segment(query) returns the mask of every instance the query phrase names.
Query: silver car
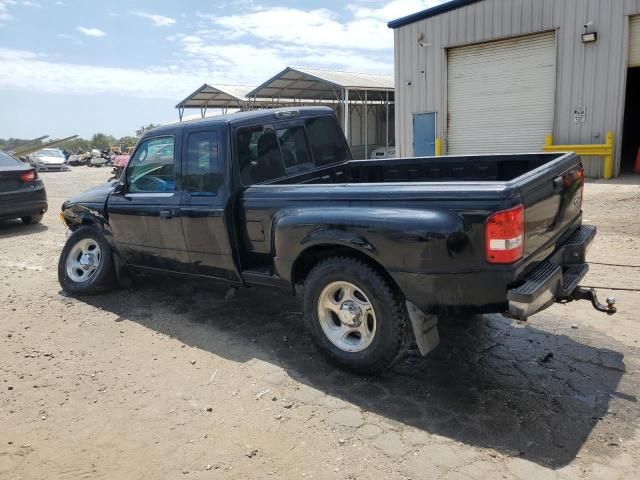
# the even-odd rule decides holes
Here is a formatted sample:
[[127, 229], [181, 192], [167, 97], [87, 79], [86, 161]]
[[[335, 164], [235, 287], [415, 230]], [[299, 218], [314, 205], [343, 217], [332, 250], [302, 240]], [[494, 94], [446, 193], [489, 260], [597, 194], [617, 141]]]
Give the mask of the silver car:
[[34, 153], [29, 156], [30, 163], [36, 167], [38, 171], [63, 171], [70, 170], [66, 163], [66, 159], [64, 155], [60, 150], [52, 148], [45, 148]]

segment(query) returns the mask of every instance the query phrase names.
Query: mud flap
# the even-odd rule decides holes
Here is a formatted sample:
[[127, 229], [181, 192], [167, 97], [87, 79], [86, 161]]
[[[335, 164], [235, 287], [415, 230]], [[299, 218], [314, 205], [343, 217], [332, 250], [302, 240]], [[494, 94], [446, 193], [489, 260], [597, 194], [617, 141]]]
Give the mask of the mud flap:
[[406, 303], [408, 312], [416, 341], [418, 347], [421, 355], [425, 356], [439, 345], [440, 340], [437, 328], [437, 316], [424, 314], [420, 309], [408, 300]]

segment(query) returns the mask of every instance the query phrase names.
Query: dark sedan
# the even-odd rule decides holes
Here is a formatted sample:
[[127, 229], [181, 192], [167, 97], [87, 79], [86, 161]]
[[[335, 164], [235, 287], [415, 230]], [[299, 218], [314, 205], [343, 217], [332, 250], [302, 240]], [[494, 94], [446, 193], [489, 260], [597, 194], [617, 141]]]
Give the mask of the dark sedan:
[[35, 168], [18, 160], [6, 153], [0, 151], [0, 220], [19, 218], [26, 224], [37, 223], [41, 221], [48, 207], [46, 194], [43, 182], [39, 178]]

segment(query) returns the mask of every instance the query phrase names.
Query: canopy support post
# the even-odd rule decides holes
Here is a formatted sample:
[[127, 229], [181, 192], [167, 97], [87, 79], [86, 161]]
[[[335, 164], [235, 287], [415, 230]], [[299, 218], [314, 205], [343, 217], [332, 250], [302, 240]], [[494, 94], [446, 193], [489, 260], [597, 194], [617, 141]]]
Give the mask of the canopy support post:
[[349, 89], [345, 89], [343, 94], [344, 114], [344, 123], [343, 127], [345, 136], [350, 147], [351, 146], [350, 135], [350, 127], [349, 122], [350, 124], [349, 100]]
[[364, 141], [365, 151], [364, 160], [368, 159], [368, 114], [369, 110], [368, 99], [368, 92], [369, 91], [365, 90], [364, 95], [364, 113], [365, 117], [364, 130]]
[[386, 120], [385, 124], [386, 128], [386, 146], [385, 157], [389, 156], [388, 155], [389, 147], [389, 94], [387, 90], [386, 95], [385, 103], [386, 107]]

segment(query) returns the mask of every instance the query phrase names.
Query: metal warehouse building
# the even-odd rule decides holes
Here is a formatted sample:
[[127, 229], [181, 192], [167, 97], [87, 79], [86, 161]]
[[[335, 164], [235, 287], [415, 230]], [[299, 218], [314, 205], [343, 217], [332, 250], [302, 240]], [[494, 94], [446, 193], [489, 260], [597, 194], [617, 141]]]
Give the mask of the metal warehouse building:
[[[436, 139], [442, 139], [446, 154], [531, 152], [541, 150], [550, 133], [555, 144], [604, 144], [608, 132], [613, 132], [614, 174], [632, 169], [640, 143], [640, 15], [640, 0], [454, 0], [438, 6], [389, 23], [395, 34], [396, 146], [401, 156], [435, 154]], [[603, 175], [603, 159], [595, 157], [583, 157], [588, 175], [595, 178]]]

